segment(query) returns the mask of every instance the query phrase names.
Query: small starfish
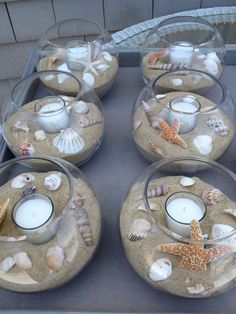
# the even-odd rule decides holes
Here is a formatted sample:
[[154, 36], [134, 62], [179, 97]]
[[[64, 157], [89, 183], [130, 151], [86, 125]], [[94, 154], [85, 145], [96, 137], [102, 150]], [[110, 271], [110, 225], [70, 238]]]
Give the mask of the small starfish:
[[[218, 246], [208, 249], [204, 249], [204, 245], [200, 243], [186, 244], [176, 243], [170, 244], [161, 244], [157, 246], [157, 250], [164, 252], [180, 256], [182, 259], [178, 266], [179, 268], [200, 271], [207, 270], [207, 263], [220, 258], [229, 253], [233, 252], [232, 247], [224, 245]], [[199, 222], [196, 220], [192, 220], [191, 225], [191, 240], [202, 240], [202, 233]]]
[[180, 124], [179, 120], [175, 119], [173, 125], [170, 127], [167, 123], [167, 122], [162, 119], [159, 119], [159, 127], [161, 130], [160, 136], [170, 143], [179, 145], [180, 146], [183, 148], [187, 148], [187, 145], [185, 141], [178, 135]]
[[95, 67], [101, 63], [103, 62], [101, 60], [93, 61], [92, 60], [92, 52], [91, 43], [88, 43], [88, 57], [86, 61], [80, 60], [79, 59], [78, 63], [84, 65], [85, 67], [84, 71], [82, 72], [85, 73], [89, 71], [93, 72], [94, 74], [98, 76], [98, 72], [96, 71]]

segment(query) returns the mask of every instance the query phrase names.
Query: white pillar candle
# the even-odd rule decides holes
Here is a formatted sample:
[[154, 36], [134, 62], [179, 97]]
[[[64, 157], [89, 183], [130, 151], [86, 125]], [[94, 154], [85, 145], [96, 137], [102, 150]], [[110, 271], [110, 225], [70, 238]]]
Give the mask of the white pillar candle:
[[185, 133], [189, 132], [195, 127], [197, 120], [197, 116], [201, 107], [199, 102], [196, 99], [188, 97], [191, 99], [191, 102], [184, 100], [187, 96], [182, 96], [174, 98], [171, 102], [170, 101], [168, 120], [170, 125], [172, 125], [173, 124], [175, 119], [179, 119], [180, 125], [179, 133]]
[[51, 96], [53, 97], [46, 97], [42, 99], [37, 102], [35, 107], [37, 110], [37, 106], [40, 105], [40, 109], [37, 111], [38, 121], [43, 130], [48, 133], [57, 133], [61, 130], [66, 128], [69, 127], [70, 121], [65, 102], [61, 97], [57, 97]]
[[89, 61], [88, 60], [88, 48], [87, 43], [86, 43], [79, 41], [71, 41], [73, 42], [68, 42], [66, 46], [66, 57], [67, 63], [70, 69], [79, 70], [81, 67], [80, 61], [85, 62]]
[[170, 57], [171, 63], [177, 64], [180, 63], [185, 64], [189, 66], [191, 65], [193, 53], [194, 49], [192, 44], [188, 42], [180, 41], [179, 41], [170, 45]]
[[200, 222], [202, 222], [205, 216], [206, 212], [206, 208], [204, 203], [199, 197], [194, 194], [187, 192], [178, 192], [171, 195], [167, 200], [165, 206], [166, 220], [168, 228], [174, 232], [180, 235], [186, 237], [190, 236], [191, 227], [190, 229], [191, 221], [195, 219]]

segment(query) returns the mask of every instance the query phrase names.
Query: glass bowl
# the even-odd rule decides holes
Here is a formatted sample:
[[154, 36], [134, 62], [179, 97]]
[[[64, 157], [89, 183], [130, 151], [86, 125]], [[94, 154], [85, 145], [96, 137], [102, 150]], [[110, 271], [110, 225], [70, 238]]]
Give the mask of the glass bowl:
[[92, 189], [78, 168], [66, 161], [54, 158], [40, 156], [38, 157], [23, 157], [10, 160], [0, 165], [1, 184], [0, 188], [1, 202], [1, 231], [0, 240], [1, 244], [0, 261], [0, 287], [19, 292], [33, 292], [47, 290], [63, 284], [71, 279], [81, 271], [91, 260], [99, 244], [101, 227], [101, 217], [100, 208], [96, 197]]
[[[152, 81], [141, 91], [133, 108], [132, 119], [134, 141], [142, 155], [149, 161], [153, 162], [165, 158], [188, 156], [202, 156], [210, 159], [215, 160], [222, 156], [230, 145], [234, 136], [234, 105], [231, 97], [228, 91], [221, 81], [209, 74], [196, 70], [186, 70], [174, 70], [160, 75], [156, 80]], [[176, 80], [183, 80], [182, 86], [175, 86]], [[198, 80], [193, 89], [192, 80], [197, 77]], [[212, 84], [209, 90], [209, 84]]]
[[222, 36], [215, 26], [200, 18], [185, 16], [175, 17], [169, 18], [160, 23], [150, 31], [143, 44], [141, 55], [142, 58], [141, 65], [143, 76], [145, 83], [170, 70], [187, 68], [200, 70], [208, 73], [218, 78], [221, 76], [223, 69], [225, 54], [226, 53], [224, 43]]
[[[79, 165], [88, 160], [98, 148], [102, 140], [104, 125], [102, 104], [93, 90], [87, 90], [85, 84], [70, 73], [58, 71], [41, 71], [28, 76], [23, 79], [16, 84], [11, 93], [11, 102], [6, 104], [1, 117], [2, 128], [4, 137], [11, 151], [17, 156], [27, 156], [46, 155], [61, 158], [75, 164]], [[77, 95], [73, 97], [60, 94], [41, 83], [51, 76], [55, 78], [59, 78], [63, 77], [73, 83], [77, 90]]]
[[[154, 287], [175, 295], [190, 298], [202, 298], [214, 296], [223, 293], [235, 285], [236, 273], [235, 267], [236, 235], [236, 198], [235, 194], [236, 182], [235, 174], [220, 164], [201, 157], [181, 157], [183, 158], [165, 159], [153, 164], [144, 170], [131, 186], [123, 202], [120, 217], [120, 231], [124, 249], [128, 259], [133, 268], [143, 279]], [[186, 172], [184, 164], [192, 164], [192, 173]], [[174, 176], [171, 171], [172, 167], [179, 168]]]
[[[97, 93], [100, 97], [104, 96], [110, 89], [114, 81], [118, 71], [118, 51], [109, 33], [100, 25], [91, 21], [83, 19], [70, 19], [55, 24], [48, 29], [39, 42], [36, 52], [36, 67], [38, 71], [47, 70], [60, 70], [72, 73], [82, 81], [86, 82], [90, 88], [94, 88]], [[64, 89], [64, 81], [55, 84], [61, 93]], [[69, 90], [70, 95], [76, 96], [77, 91], [71, 84]], [[46, 85], [49, 84], [47, 80]]]

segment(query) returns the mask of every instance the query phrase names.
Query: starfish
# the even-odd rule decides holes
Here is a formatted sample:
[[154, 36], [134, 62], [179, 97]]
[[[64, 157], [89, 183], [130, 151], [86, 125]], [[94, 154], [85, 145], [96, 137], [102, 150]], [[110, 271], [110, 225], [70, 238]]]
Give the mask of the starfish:
[[[182, 258], [178, 266], [179, 268], [200, 271], [207, 270], [207, 263], [220, 258], [227, 254], [234, 252], [231, 247], [226, 245], [216, 246], [209, 249], [205, 249], [203, 244], [199, 243], [186, 244], [176, 243], [170, 244], [161, 244], [157, 246], [157, 250], [164, 252], [180, 256]], [[202, 240], [202, 233], [199, 222], [196, 220], [192, 220], [191, 225], [191, 240]]]
[[162, 119], [159, 119], [159, 127], [161, 130], [160, 136], [170, 143], [179, 145], [180, 146], [183, 148], [187, 148], [187, 145], [185, 141], [178, 135], [180, 124], [179, 120], [175, 119], [173, 125], [170, 127], [167, 123], [167, 122]]
[[85, 73], [89, 71], [93, 72], [94, 74], [98, 76], [98, 73], [95, 68], [96, 68], [96, 65], [98, 65], [103, 62], [101, 60], [93, 61], [92, 60], [92, 52], [91, 43], [88, 43], [88, 57], [86, 61], [80, 60], [79, 59], [78, 63], [84, 65], [85, 67], [84, 71], [82, 72]]

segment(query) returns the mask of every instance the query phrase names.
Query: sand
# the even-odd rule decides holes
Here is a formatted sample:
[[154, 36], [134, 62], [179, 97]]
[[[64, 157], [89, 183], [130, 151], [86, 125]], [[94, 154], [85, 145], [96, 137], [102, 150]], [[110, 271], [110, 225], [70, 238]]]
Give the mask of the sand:
[[[42, 141], [36, 141], [34, 135], [35, 131], [41, 129], [40, 125], [37, 122], [34, 107], [36, 100], [31, 102], [24, 105], [22, 110], [15, 113], [7, 119], [3, 126], [5, 139], [8, 145], [15, 155], [17, 154], [16, 147], [21, 143], [27, 141], [33, 145], [35, 149], [34, 155], [47, 155], [61, 158], [78, 165], [89, 159], [96, 150], [100, 144], [102, 139], [104, 125], [102, 113], [97, 106], [92, 103], [87, 103], [90, 111], [85, 115], [90, 119], [95, 119], [103, 122], [90, 126], [86, 128], [81, 128], [77, 120], [83, 116], [78, 114], [72, 109], [70, 115], [70, 127], [79, 133], [85, 144], [83, 148], [79, 153], [69, 154], [60, 153], [58, 149], [52, 145], [52, 141], [59, 133], [51, 134], [47, 133], [47, 138]], [[28, 125], [30, 129], [28, 133], [21, 131], [12, 131], [12, 126], [18, 121], [25, 121]]]
[[[234, 127], [230, 121], [223, 113], [220, 109], [213, 110], [211, 113], [202, 112], [216, 105], [204, 97], [191, 93], [177, 92], [167, 93], [165, 98], [160, 99], [159, 103], [151, 98], [148, 102], [155, 114], [159, 114], [160, 112], [173, 98], [184, 95], [192, 95], [197, 98], [201, 105], [201, 112], [203, 113], [198, 115], [197, 126], [190, 132], [180, 135], [187, 143], [188, 147], [185, 149], [175, 144], [172, 144], [168, 142], [160, 136], [160, 130], [152, 128], [148, 122], [146, 114], [143, 109], [143, 106], [138, 107], [133, 116], [133, 128], [138, 121], [142, 121], [140, 127], [136, 130], [133, 129], [133, 134], [134, 140], [138, 148], [147, 160], [153, 162], [163, 158], [187, 156], [203, 156], [213, 160], [215, 160], [222, 156], [232, 142], [234, 134]], [[228, 125], [230, 130], [228, 136], [224, 137], [220, 136], [207, 126], [206, 121], [211, 116], [216, 116], [224, 121]], [[211, 137], [213, 142], [212, 151], [207, 155], [203, 155], [200, 153], [192, 142], [193, 138], [200, 135], [207, 135]], [[150, 143], [158, 145], [161, 150], [161, 154], [153, 153], [150, 148]]]
[[[206, 297], [216, 295], [232, 287], [234, 284], [236, 276], [235, 263], [235, 254], [231, 254], [216, 261], [209, 263], [206, 271], [183, 270], [178, 268], [180, 257], [167, 253], [160, 252], [156, 249], [157, 245], [167, 243], [176, 242], [176, 240], [172, 239], [159, 228], [155, 229], [145, 238], [141, 240], [133, 242], [128, 239], [128, 235], [132, 222], [139, 217], [148, 220], [151, 224], [152, 222], [146, 211], [137, 210], [137, 207], [144, 203], [140, 196], [143, 192], [144, 182], [134, 184], [131, 188], [122, 206], [120, 218], [120, 226], [122, 242], [128, 259], [135, 271], [146, 281], [154, 287], [176, 295], [192, 298]], [[150, 199], [155, 202], [160, 209], [152, 212], [155, 218], [161, 225], [165, 225], [165, 218], [164, 205], [167, 198], [173, 193], [180, 191], [189, 191], [201, 197], [204, 190], [213, 187], [195, 176], [196, 184], [191, 187], [183, 187], [179, 184], [180, 176], [171, 176], [150, 181], [149, 187], [158, 186], [164, 182], [168, 182], [170, 186], [170, 190], [167, 195]], [[225, 208], [235, 208], [236, 204], [226, 196], [222, 202], [215, 205], [207, 206], [207, 216], [201, 226], [203, 234], [207, 233], [211, 239], [211, 229], [212, 225], [218, 223], [223, 224], [227, 224], [235, 228], [236, 224], [235, 218], [221, 211]], [[162, 258], [166, 258], [170, 260], [173, 267], [171, 276], [166, 280], [154, 282], [149, 277], [149, 271], [151, 266], [156, 260]], [[204, 290], [199, 294], [191, 294], [186, 287], [194, 287], [196, 284], [204, 286]], [[211, 247], [208, 244], [207, 248]]]
[[[26, 241], [11, 243], [1, 242], [0, 261], [7, 257], [22, 251], [27, 252], [32, 262], [32, 268], [24, 272], [18, 266], [14, 266], [7, 274], [0, 274], [0, 283], [1, 287], [12, 290], [22, 292], [32, 292], [46, 290], [62, 284], [71, 279], [83, 269], [92, 258], [98, 245], [100, 237], [101, 225], [101, 218], [99, 205], [92, 189], [84, 182], [80, 179], [73, 179], [74, 187], [74, 193], [79, 192], [85, 198], [84, 207], [87, 211], [94, 241], [94, 245], [87, 247], [77, 228], [76, 235], [73, 239], [64, 249], [67, 257], [64, 261], [63, 266], [58, 272], [52, 272], [47, 265], [45, 258], [48, 249], [56, 245], [60, 246], [56, 236], [46, 243], [38, 245], [33, 245]], [[12, 236], [16, 237], [22, 235], [13, 222], [11, 217], [13, 208], [15, 204], [21, 197], [22, 191], [34, 185], [37, 187], [37, 193], [41, 193], [46, 195], [52, 199], [57, 217], [61, 216], [64, 208], [68, 201], [69, 189], [67, 177], [62, 173], [62, 183], [60, 187], [57, 191], [49, 191], [43, 186], [44, 178], [51, 172], [37, 173], [32, 172], [36, 179], [33, 183], [21, 189], [11, 189], [11, 180], [0, 187], [0, 199], [3, 201], [9, 197], [10, 201], [6, 217], [0, 227], [0, 235], [9, 237]], [[67, 228], [67, 231], [71, 232], [70, 228]]]

